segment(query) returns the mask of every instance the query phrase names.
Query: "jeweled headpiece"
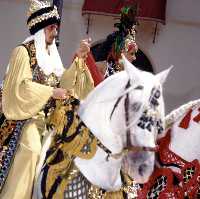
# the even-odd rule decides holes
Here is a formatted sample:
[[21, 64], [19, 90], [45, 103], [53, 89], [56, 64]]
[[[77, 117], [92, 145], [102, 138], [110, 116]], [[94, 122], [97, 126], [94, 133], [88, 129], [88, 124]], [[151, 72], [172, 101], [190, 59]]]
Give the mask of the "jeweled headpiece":
[[30, 0], [30, 7], [28, 13], [28, 18], [27, 23], [29, 30], [32, 35], [34, 34], [41, 29], [44, 28], [49, 25], [54, 24], [60, 24], [60, 17], [56, 6], [50, 6], [52, 5], [48, 2], [41, 1], [37, 0]]
[[107, 36], [106, 40], [100, 44], [94, 45], [91, 49], [93, 55], [96, 61], [102, 61], [108, 59], [108, 57], [112, 56], [114, 58], [113, 59], [117, 60], [121, 55], [122, 50], [124, 50], [127, 52], [131, 50], [132, 49], [136, 49], [137, 47], [136, 40], [135, 42], [136, 30], [135, 30], [137, 23], [137, 18], [136, 20], [138, 8], [137, 4], [133, 4], [132, 6], [127, 7], [123, 7], [121, 10], [120, 17], [120, 21], [114, 25], [118, 30]]
[[136, 16], [137, 14], [137, 4], [134, 5], [130, 7], [123, 7], [121, 11], [121, 13], [120, 22], [115, 24], [115, 28], [116, 26], [118, 29], [114, 45], [114, 49], [116, 54], [121, 54], [122, 49], [126, 51], [127, 52], [134, 46], [136, 45], [135, 37], [136, 33], [135, 29], [137, 24]]

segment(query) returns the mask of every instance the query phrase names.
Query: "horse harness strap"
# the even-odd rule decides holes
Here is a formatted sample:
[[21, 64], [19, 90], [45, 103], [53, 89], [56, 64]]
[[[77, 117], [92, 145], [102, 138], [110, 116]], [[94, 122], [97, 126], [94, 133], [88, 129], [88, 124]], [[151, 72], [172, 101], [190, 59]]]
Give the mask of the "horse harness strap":
[[[123, 154], [127, 154], [130, 151], [138, 152], [141, 151], [148, 151], [155, 152], [159, 149], [156, 147], [151, 147], [137, 146], [133, 146], [131, 142], [131, 137], [130, 126], [129, 128], [130, 123], [129, 110], [128, 112], [130, 102], [129, 99], [129, 93], [127, 93], [126, 96], [124, 103], [125, 111], [125, 120], [127, 129], [126, 131], [126, 135], [127, 141], [126, 146], [123, 150], [123, 151], [117, 154], [113, 154], [110, 152], [108, 153], [108, 157], [118, 158], [122, 156]], [[111, 113], [110, 118], [111, 119], [113, 114], [115, 110], [119, 104], [120, 101], [122, 100], [123, 96], [120, 96], [117, 100], [115, 104]], [[127, 89], [131, 86], [130, 81], [130, 79], [129, 79], [125, 87], [125, 89]], [[141, 86], [136, 87], [139, 89], [140, 89], [143, 87]]]
[[[127, 129], [126, 133], [127, 135], [127, 147], [130, 147], [131, 146], [130, 137], [130, 128], [128, 128], [129, 124], [129, 119], [130, 121], [128, 111], [130, 101], [129, 103], [129, 93], [127, 93], [126, 96], [124, 104], [125, 108], [125, 117]], [[115, 104], [111, 113], [110, 118], [111, 119], [113, 114], [115, 110], [119, 104], [123, 97], [124, 96], [120, 96], [117, 100]], [[125, 87], [125, 89], [128, 89], [130, 86], [130, 79], [129, 79]]]
[[[130, 128], [127, 128], [127, 148], [125, 149], [121, 152], [116, 154], [112, 154], [112, 153], [107, 147], [102, 144], [100, 140], [97, 139], [97, 145], [107, 153], [107, 155], [106, 160], [108, 161], [110, 156], [111, 157], [112, 157], [116, 159], [120, 158], [123, 154], [126, 154], [131, 146], [130, 139]], [[127, 92], [125, 100], [125, 110], [126, 126], [130, 125], [129, 124], [129, 116], [128, 112], [129, 102], [129, 95]], [[115, 104], [111, 113], [110, 118], [110, 120], [114, 112], [117, 107], [123, 96], [120, 96], [117, 100]], [[126, 85], [125, 88], [126, 89], [130, 87], [130, 80], [129, 80]]]
[[97, 140], [97, 144], [107, 155], [106, 159], [108, 162], [110, 155], [111, 157], [112, 153], [106, 146], [102, 144], [100, 140], [96, 138]]
[[[127, 129], [126, 131], [127, 145], [125, 146], [129, 147], [133, 145], [131, 145], [130, 132], [131, 134], [129, 124], [130, 120], [129, 118], [129, 114], [128, 110], [130, 101], [129, 100], [129, 93], [127, 93], [126, 96], [124, 104], [125, 110], [125, 120]], [[129, 80], [126, 86], [126, 89], [130, 87], [130, 80]]]

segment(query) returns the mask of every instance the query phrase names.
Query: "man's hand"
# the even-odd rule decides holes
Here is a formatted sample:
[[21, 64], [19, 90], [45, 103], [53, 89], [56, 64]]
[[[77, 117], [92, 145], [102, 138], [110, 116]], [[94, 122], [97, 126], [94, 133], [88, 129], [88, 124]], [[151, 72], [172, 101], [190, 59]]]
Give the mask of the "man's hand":
[[53, 95], [51, 96], [55, 99], [66, 99], [70, 94], [71, 96], [71, 91], [61, 88], [56, 88], [53, 90]]
[[90, 46], [91, 38], [82, 40], [81, 39], [80, 46], [76, 52], [77, 56], [80, 58], [86, 59], [87, 57], [87, 55], [90, 51]]

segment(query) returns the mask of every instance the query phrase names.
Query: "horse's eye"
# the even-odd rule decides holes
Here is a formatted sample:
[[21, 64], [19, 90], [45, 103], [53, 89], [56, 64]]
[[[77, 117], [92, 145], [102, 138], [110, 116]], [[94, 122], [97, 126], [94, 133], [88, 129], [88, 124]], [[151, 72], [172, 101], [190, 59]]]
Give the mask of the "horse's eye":
[[159, 99], [157, 98], [159, 98], [161, 94], [160, 90], [156, 90], [155, 94], [155, 98]]
[[141, 85], [139, 85], [133, 89], [137, 90], [143, 90], [145, 88]]
[[137, 102], [135, 104], [134, 102], [131, 106], [131, 110], [135, 112], [138, 112], [139, 111], [141, 107], [141, 103]]

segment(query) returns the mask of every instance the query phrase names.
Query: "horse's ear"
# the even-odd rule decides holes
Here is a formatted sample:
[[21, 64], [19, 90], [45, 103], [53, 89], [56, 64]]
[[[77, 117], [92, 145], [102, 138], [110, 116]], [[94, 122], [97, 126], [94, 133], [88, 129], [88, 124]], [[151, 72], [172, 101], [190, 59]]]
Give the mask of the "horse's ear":
[[173, 67], [173, 65], [171, 66], [167, 69], [157, 74], [156, 76], [161, 84], [165, 84], [163, 83], [165, 82], [167, 77], [169, 73]]
[[129, 77], [132, 81], [137, 82], [137, 83], [140, 82], [140, 73], [139, 69], [136, 68], [133, 64], [128, 61], [126, 57], [122, 54], [121, 56], [122, 58], [120, 59], [120, 63], [123, 64], [124, 68], [124, 69], [127, 73]]

